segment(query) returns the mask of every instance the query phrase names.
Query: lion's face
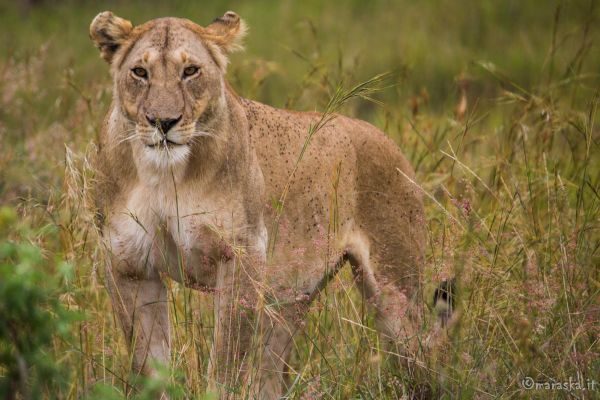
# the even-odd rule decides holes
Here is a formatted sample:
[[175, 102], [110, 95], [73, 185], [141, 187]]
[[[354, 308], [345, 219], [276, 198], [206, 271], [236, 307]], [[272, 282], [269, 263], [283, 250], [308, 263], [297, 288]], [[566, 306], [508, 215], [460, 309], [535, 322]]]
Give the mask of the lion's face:
[[190, 144], [203, 133], [199, 120], [212, 104], [222, 95], [222, 72], [200, 39], [192, 32], [180, 26], [165, 23], [159, 24], [140, 38], [122, 61], [115, 74], [116, 92], [123, 112], [135, 125], [135, 136], [147, 148], [147, 152], [171, 155], [176, 159], [186, 155]]
[[235, 40], [244, 32], [238, 16], [230, 12], [205, 29], [187, 20], [172, 18], [154, 20], [135, 28], [127, 21], [106, 12], [95, 17], [90, 28], [91, 37], [100, 49], [103, 57], [111, 64], [115, 87], [116, 104], [133, 126], [126, 132], [123, 142], [130, 141], [140, 148], [144, 156], [159, 162], [177, 163], [186, 159], [190, 152], [190, 148], [200, 137], [213, 135], [202, 124], [210, 118], [213, 108], [223, 97], [223, 77], [227, 60], [224, 55], [233, 48]]

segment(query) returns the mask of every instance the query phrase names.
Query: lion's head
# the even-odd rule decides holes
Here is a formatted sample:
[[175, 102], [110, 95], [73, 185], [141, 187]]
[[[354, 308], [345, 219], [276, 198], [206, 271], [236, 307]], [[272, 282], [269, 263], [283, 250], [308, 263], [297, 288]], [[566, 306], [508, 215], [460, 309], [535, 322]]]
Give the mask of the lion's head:
[[155, 19], [135, 28], [131, 23], [107, 11], [96, 15], [90, 26], [90, 37], [99, 49], [103, 58], [111, 65], [111, 71], [114, 81], [115, 107], [130, 123], [123, 139], [131, 142], [138, 157], [144, 157], [160, 164], [185, 160], [190, 152], [190, 147], [197, 137], [205, 135], [200, 125], [223, 98], [224, 84], [224, 74], [227, 62], [227, 54], [239, 47], [239, 43], [245, 32], [245, 25], [235, 13], [230, 11], [207, 27], [202, 27], [186, 19], [172, 18]]

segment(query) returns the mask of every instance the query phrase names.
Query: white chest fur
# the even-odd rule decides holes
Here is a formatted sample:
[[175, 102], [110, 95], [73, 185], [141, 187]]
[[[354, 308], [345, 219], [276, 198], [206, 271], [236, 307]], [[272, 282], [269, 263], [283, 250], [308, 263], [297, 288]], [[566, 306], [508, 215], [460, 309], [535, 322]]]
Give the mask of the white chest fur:
[[191, 285], [212, 287], [216, 278], [216, 268], [220, 261], [233, 258], [239, 240], [241, 247], [248, 241], [244, 239], [247, 226], [247, 220], [241, 203], [234, 195], [226, 196], [207, 193], [197, 185], [177, 185], [167, 183], [163, 185], [152, 185], [138, 184], [132, 188], [122, 206], [111, 214], [105, 231], [112, 254], [133, 274], [149, 274], [164, 273], [179, 281], [184, 280]]

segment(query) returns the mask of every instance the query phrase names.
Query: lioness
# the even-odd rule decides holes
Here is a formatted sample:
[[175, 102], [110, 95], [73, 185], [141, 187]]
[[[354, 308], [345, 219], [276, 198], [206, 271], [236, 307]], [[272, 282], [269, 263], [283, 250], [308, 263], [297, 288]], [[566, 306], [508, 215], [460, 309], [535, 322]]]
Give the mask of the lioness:
[[142, 373], [153, 374], [152, 360], [169, 363], [170, 345], [167, 293], [162, 279], [168, 277], [193, 288], [215, 293], [215, 338], [209, 362], [209, 386], [223, 397], [240, 396], [275, 399], [283, 392], [284, 372], [290, 354], [292, 336], [301, 326], [309, 305], [335, 274], [349, 263], [365, 298], [375, 308], [377, 327], [383, 338], [406, 358], [416, 349], [422, 309], [419, 298], [425, 240], [423, 207], [410, 165], [392, 140], [368, 123], [340, 116], [330, 119], [307, 141], [310, 127], [320, 122], [320, 114], [280, 110], [237, 96], [225, 80], [228, 53], [238, 48], [246, 27], [235, 13], [228, 12], [205, 28], [180, 18], [161, 18], [136, 26], [110, 12], [101, 12], [91, 23], [89, 35], [109, 65], [114, 82], [114, 97], [102, 130], [97, 160], [98, 182], [96, 191], [99, 213], [103, 216], [102, 237], [108, 253], [107, 286], [133, 355], [134, 368]]

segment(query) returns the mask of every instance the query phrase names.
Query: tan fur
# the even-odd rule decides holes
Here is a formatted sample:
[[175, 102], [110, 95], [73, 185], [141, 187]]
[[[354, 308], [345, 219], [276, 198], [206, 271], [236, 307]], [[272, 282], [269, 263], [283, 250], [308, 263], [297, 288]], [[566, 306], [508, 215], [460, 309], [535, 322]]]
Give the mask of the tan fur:
[[[224, 81], [226, 54], [238, 47], [245, 28], [235, 13], [229, 12], [205, 29], [187, 20], [171, 18], [153, 20], [135, 28], [109, 13], [102, 13], [91, 22], [91, 36], [110, 65], [114, 81], [114, 100], [104, 125], [97, 164], [98, 175], [97, 198], [105, 245], [109, 255], [107, 279], [114, 306], [131, 345], [136, 369], [152, 374], [149, 359], [169, 362], [169, 335], [165, 288], [160, 279], [165, 276], [215, 294], [215, 344], [209, 361], [211, 386], [227, 399], [227, 387], [246, 379], [248, 395], [275, 399], [284, 391], [282, 373], [290, 353], [292, 336], [300, 327], [309, 304], [339, 269], [349, 262], [368, 302], [375, 307], [378, 328], [387, 342], [406, 357], [414, 357], [421, 315], [419, 296], [425, 238], [422, 204], [418, 191], [406, 177], [413, 179], [412, 169], [395, 144], [379, 130], [365, 122], [337, 116], [314, 135], [294, 174], [294, 167], [310, 128], [321, 115], [281, 110], [238, 97]], [[147, 121], [179, 118], [178, 123], [165, 134]], [[190, 62], [200, 66], [200, 73], [192, 78], [182, 77], [182, 71]], [[137, 77], [132, 71], [138, 67], [147, 70], [147, 79]]]

